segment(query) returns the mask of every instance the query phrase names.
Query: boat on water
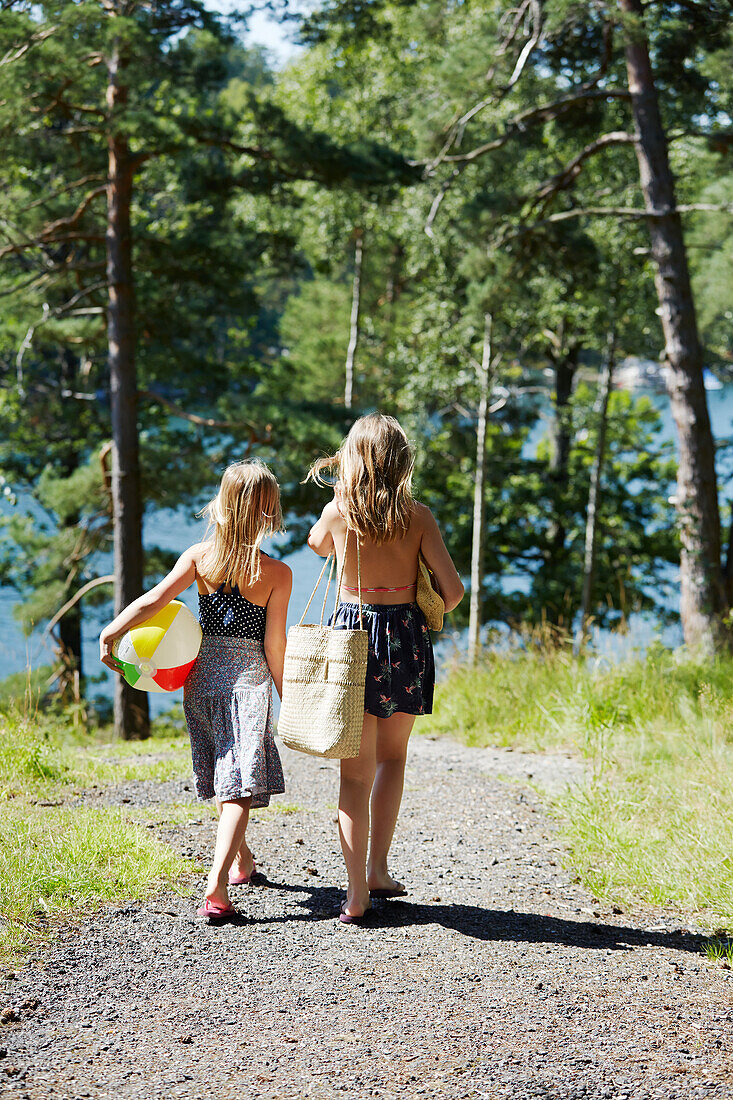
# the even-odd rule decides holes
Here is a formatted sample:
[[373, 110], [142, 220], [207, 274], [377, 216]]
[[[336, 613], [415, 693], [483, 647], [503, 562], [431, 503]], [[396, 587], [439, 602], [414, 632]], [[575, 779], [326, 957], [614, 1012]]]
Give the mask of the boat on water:
[[[630, 355], [620, 362], [614, 372], [613, 380], [616, 387], [624, 389], [648, 389], [660, 391], [665, 391], [669, 367], [658, 361]], [[723, 384], [709, 368], [704, 368], [703, 379], [705, 389], [711, 391], [723, 389]]]

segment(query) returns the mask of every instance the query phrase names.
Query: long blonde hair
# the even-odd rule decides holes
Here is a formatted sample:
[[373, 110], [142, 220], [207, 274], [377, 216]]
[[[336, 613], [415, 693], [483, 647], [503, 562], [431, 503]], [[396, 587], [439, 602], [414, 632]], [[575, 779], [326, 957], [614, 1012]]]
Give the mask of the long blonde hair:
[[374, 413], [362, 417], [356, 421], [336, 454], [316, 460], [307, 477], [321, 484], [326, 484], [321, 475], [325, 469], [335, 470], [338, 479], [335, 488], [338, 505], [349, 529], [356, 531], [359, 536], [380, 543], [392, 541], [404, 535], [409, 528], [413, 513], [412, 481], [414, 456], [406, 434], [397, 420], [390, 416]]
[[279, 485], [269, 468], [259, 460], [248, 460], [230, 465], [224, 472], [218, 493], [199, 514], [209, 518], [210, 543], [201, 558], [201, 570], [212, 583], [243, 580], [247, 586], [256, 583], [261, 575], [260, 546], [264, 536], [283, 530]]

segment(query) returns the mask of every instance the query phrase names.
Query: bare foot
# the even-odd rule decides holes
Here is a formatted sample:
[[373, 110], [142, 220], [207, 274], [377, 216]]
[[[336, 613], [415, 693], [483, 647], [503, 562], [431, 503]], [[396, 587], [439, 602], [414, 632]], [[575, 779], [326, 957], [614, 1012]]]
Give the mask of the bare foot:
[[345, 915], [353, 917], [361, 917], [370, 907], [370, 899], [368, 889], [365, 894], [348, 891], [346, 902], [341, 906], [341, 910]]
[[382, 873], [372, 872], [368, 873], [368, 886], [370, 891], [384, 891], [392, 893], [396, 895], [406, 893], [404, 884], [393, 878], [387, 871]]
[[228, 894], [226, 877], [217, 878], [212, 870], [209, 875], [205, 895], [205, 899], [215, 905], [222, 907], [226, 907], [230, 905], [230, 900]]
[[230, 904], [230, 900], [226, 889], [217, 888], [213, 890], [207, 890], [205, 894], [205, 900], [218, 907], [224, 908], [228, 908]]
[[248, 859], [238, 855], [233, 862], [229, 872], [229, 876], [230, 882], [235, 880], [240, 881], [248, 881], [252, 876], [255, 870], [255, 862], [250, 851]]

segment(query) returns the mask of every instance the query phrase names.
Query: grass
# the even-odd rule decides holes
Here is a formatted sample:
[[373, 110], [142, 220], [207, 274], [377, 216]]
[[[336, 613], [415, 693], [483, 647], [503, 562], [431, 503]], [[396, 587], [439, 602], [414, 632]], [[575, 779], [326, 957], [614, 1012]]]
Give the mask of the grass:
[[191, 864], [177, 857], [172, 850], [126, 819], [119, 809], [77, 806], [72, 808], [51, 808], [41, 811], [6, 814], [0, 820], [0, 958], [11, 959], [51, 932], [59, 919], [97, 910], [105, 903], [148, 896], [163, 881], [173, 882], [191, 871]]
[[[79, 803], [77, 795], [86, 788], [135, 779], [165, 779], [189, 774], [188, 742], [170, 735], [142, 742], [106, 744], [75, 731], [62, 718], [9, 712], [0, 717], [0, 959], [11, 960], [49, 934], [60, 920], [96, 910], [105, 903], [147, 897], [165, 882], [176, 883], [195, 869], [123, 811], [114, 807], [90, 807]], [[188, 819], [197, 807], [186, 808]]]
[[421, 733], [451, 733], [474, 745], [512, 746], [533, 751], [570, 750], [587, 760], [587, 780], [557, 798], [555, 804], [575, 867], [595, 895], [618, 901], [640, 900], [693, 913], [703, 927], [733, 929], [733, 658], [700, 662], [656, 648], [644, 659], [611, 666], [574, 658], [564, 651], [503, 653], [489, 656], [477, 671], [458, 667], [438, 689], [434, 716], [421, 725]]
[[715, 962], [722, 965], [727, 969], [733, 968], [733, 940], [725, 936], [713, 936], [708, 941], [704, 950], [706, 955], [711, 962]]

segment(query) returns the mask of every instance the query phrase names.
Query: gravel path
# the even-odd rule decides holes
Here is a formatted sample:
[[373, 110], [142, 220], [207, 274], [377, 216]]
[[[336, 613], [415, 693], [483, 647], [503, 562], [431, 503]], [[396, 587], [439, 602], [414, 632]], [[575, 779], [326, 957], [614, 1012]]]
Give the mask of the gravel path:
[[[255, 812], [250, 841], [268, 884], [234, 891], [243, 916], [234, 924], [214, 928], [196, 920], [188, 882], [180, 894], [109, 910], [67, 932], [14, 976], [4, 976], [1, 1002], [20, 1018], [0, 1029], [0, 1095], [35, 1100], [67, 1098], [225, 1098], [440, 1097], [490, 1100], [733, 1097], [733, 972], [713, 967], [700, 955], [700, 940], [671, 914], [622, 912], [596, 903], [566, 872], [552, 825], [530, 783], [545, 787], [574, 780], [579, 770], [569, 759], [470, 748], [415, 736], [392, 866], [411, 890], [405, 901], [379, 903], [370, 927], [343, 927], [335, 920], [344, 876], [335, 831], [336, 765], [283, 751], [288, 789], [277, 810]], [[153, 827], [183, 853], [205, 862], [211, 849], [214, 823], [192, 802], [188, 824]], [[145, 805], [191, 799], [187, 783], [131, 783], [94, 797]]]

